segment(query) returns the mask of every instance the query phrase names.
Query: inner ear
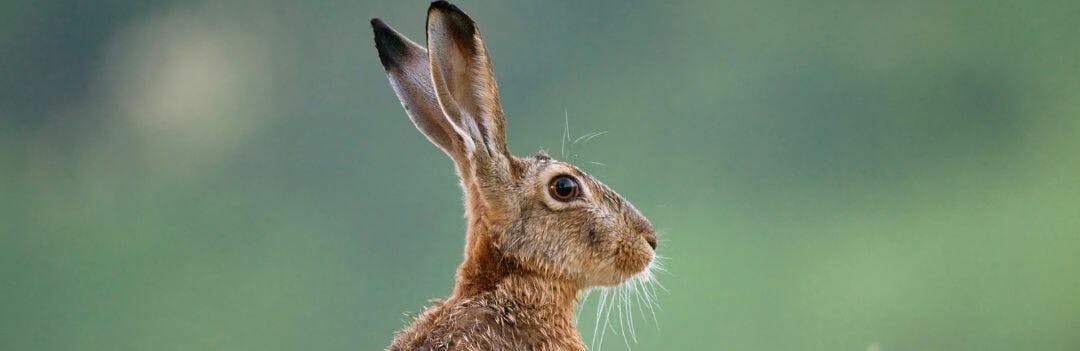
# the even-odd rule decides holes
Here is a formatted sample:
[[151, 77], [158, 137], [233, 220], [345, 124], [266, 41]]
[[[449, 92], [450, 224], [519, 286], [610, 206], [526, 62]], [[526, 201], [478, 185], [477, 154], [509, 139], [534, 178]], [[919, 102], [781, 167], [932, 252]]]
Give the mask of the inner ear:
[[432, 81], [441, 106], [458, 131], [473, 139], [476, 146], [499, 158], [508, 156], [505, 138], [505, 122], [499, 100], [498, 90], [491, 64], [478, 29], [474, 21], [454, 5], [440, 1], [431, 4], [427, 21], [427, 35]]

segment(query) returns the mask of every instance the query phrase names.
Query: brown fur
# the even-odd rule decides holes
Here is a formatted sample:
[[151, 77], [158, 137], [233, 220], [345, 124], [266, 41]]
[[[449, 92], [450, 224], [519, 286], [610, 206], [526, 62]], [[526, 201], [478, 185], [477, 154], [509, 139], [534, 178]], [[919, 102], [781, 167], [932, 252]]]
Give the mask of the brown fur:
[[[509, 154], [506, 144], [504, 119], [493, 72], [477, 26], [463, 11], [441, 0], [429, 7], [427, 25], [428, 49], [415, 44], [376, 19], [372, 20], [377, 49], [392, 86], [416, 127], [454, 160], [465, 194], [466, 217], [468, 221], [464, 262], [459, 267], [452, 296], [434, 303], [407, 328], [398, 332], [388, 350], [585, 350], [573, 320], [579, 292], [593, 286], [618, 284], [643, 271], [653, 261], [656, 238], [650, 223], [630, 204], [609, 188], [572, 165], [554, 160], [542, 153], [522, 159]], [[549, 193], [552, 179], [568, 175], [580, 184], [581, 195], [570, 201], [559, 201]]]

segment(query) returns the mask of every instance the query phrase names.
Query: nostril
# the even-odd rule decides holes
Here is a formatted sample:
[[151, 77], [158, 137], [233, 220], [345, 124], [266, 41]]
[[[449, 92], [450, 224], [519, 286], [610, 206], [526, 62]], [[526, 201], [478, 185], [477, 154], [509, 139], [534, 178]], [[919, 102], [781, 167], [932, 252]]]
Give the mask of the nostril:
[[655, 236], [647, 236], [646, 239], [647, 242], [653, 250], [655, 250], [657, 246], [657, 244]]

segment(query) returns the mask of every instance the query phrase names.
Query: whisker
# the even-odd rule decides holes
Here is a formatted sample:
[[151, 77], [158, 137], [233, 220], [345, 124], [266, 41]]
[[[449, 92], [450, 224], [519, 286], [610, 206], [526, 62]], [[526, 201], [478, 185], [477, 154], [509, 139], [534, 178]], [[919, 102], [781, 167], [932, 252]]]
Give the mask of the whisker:
[[[633, 290], [636, 304], [639, 311], [642, 316], [645, 316], [645, 313], [642, 300], [647, 299], [640, 289], [641, 281], [639, 278], [635, 277], [632, 281]], [[647, 305], [647, 302], [643, 303]]]
[[562, 136], [562, 141], [560, 149], [560, 158], [565, 158], [566, 154], [565, 153], [565, 146], [566, 142], [570, 135], [568, 117], [568, 111], [564, 108], [564, 121], [565, 123], [564, 128], [564, 132]]
[[582, 144], [586, 143], [597, 137], [604, 135], [608, 133], [608, 131], [600, 131], [602, 132], [597, 132], [588, 134], [584, 136], [578, 138], [575, 142], [576, 143], [581, 140]]
[[650, 295], [650, 290], [648, 286], [649, 282], [639, 280], [638, 282], [641, 286], [644, 297], [646, 301], [646, 306], [648, 307], [653, 320], [654, 325], [657, 330], [659, 330], [659, 324], [655, 312], [654, 305], [658, 306], [658, 302], [655, 301], [653, 296]]
[[[597, 335], [601, 331], [600, 326], [601, 317], [604, 310], [603, 306], [605, 305], [608, 295], [608, 290], [600, 287], [601, 293], [597, 306], [596, 321], [595, 320], [594, 330], [592, 338], [590, 345], [592, 347], [597, 347], [596, 341], [597, 339]], [[601, 346], [602, 344], [602, 336], [601, 338]]]
[[633, 311], [631, 302], [629, 297], [630, 293], [629, 285], [624, 287], [624, 307], [627, 312], [627, 320], [631, 337], [632, 337], [635, 344], [637, 343], [636, 334], [633, 322]]
[[608, 131], [599, 131], [601, 132], [596, 132], [588, 133], [577, 138], [573, 141], [573, 144], [577, 144], [579, 142], [586, 143], [594, 138], [608, 133]]
[[[579, 303], [579, 308], [583, 307], [587, 302], [593, 291], [593, 289], [588, 289], [585, 293], [580, 302]], [[579, 323], [580, 317], [580, 313], [576, 313], [575, 316], [575, 325]]]
[[595, 133], [587, 133], [580, 136], [572, 141], [572, 144], [576, 144], [583, 139]]
[[671, 292], [663, 285], [663, 284], [658, 281], [655, 281], [656, 286], [660, 287], [664, 292], [669, 293]]
[[[626, 337], [625, 327], [624, 322], [623, 306], [619, 305], [617, 309], [618, 314], [619, 328], [620, 332], [618, 334], [623, 337], [624, 342], [628, 350], [630, 347], [629, 342]], [[616, 288], [616, 298], [620, 297], [618, 288]]]
[[602, 346], [602, 342], [607, 329], [611, 329], [613, 333], [615, 332], [612, 325], [610, 323], [610, 319], [612, 308], [614, 305], [615, 296], [613, 291], [611, 297], [608, 303], [607, 310], [605, 313], [604, 324], [605, 330], [601, 336], [601, 341], [600, 346]]

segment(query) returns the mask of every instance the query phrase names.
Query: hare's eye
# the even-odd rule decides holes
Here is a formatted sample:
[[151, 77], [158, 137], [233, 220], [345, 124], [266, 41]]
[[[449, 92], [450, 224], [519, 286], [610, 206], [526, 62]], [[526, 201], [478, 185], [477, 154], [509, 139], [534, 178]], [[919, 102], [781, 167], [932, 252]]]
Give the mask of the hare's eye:
[[580, 186], [576, 180], [572, 177], [563, 175], [557, 177], [552, 180], [549, 186], [549, 191], [552, 197], [557, 200], [566, 202], [575, 199], [580, 193]]

